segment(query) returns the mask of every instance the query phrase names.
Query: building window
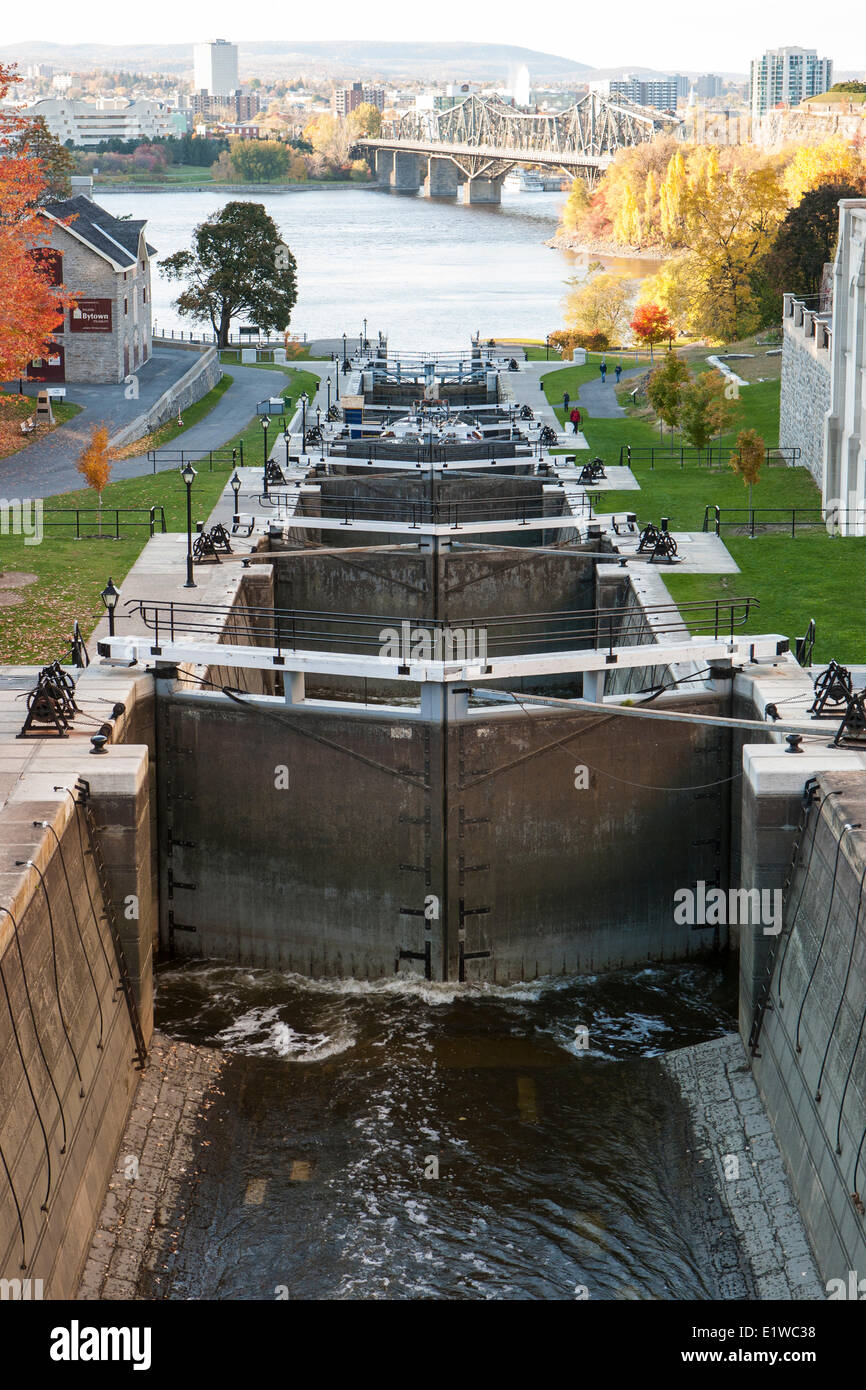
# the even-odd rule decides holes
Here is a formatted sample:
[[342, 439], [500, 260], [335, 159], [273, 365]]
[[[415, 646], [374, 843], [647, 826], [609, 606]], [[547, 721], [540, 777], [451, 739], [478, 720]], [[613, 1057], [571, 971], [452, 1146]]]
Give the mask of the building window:
[[142, 303], [147, 303], [147, 291], [145, 287], [142, 291]]
[[124, 315], [126, 316], [128, 313], [128, 299], [124, 297]]

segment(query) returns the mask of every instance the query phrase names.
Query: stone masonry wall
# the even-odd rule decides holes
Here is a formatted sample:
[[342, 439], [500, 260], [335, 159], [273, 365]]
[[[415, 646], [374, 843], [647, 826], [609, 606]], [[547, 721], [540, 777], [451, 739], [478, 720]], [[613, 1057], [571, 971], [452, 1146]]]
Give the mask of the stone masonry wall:
[[830, 406], [830, 353], [825, 349], [817, 349], [814, 338], [807, 338], [802, 330], [786, 320], [783, 343], [780, 414], [780, 443], [781, 447], [796, 446], [801, 449], [800, 464], [808, 468], [820, 488], [823, 478], [823, 444], [825, 415]]

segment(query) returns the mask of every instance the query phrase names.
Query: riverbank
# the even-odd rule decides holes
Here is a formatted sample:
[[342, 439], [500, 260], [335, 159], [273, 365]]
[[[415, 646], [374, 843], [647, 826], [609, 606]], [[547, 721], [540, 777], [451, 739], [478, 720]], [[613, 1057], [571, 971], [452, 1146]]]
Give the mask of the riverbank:
[[264, 194], [325, 191], [333, 189], [359, 189], [376, 187], [372, 182], [368, 184], [350, 180], [317, 182], [309, 181], [290, 183], [231, 184], [207, 180], [199, 182], [182, 181], [150, 184], [133, 182], [123, 183], [94, 183], [94, 194], [106, 193], [115, 194], [144, 193], [178, 193], [185, 194], [191, 192], [260, 193]]
[[625, 246], [609, 240], [581, 238], [559, 229], [553, 238], [547, 240], [544, 244], [556, 250], [570, 252], [574, 254], [602, 256], [610, 258], [659, 262], [665, 260], [670, 253], [663, 245], [645, 247]]

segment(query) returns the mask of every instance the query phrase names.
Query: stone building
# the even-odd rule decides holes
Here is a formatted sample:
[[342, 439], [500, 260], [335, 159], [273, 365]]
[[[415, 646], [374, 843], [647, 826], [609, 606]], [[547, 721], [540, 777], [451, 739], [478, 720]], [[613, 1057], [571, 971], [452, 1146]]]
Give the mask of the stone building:
[[120, 383], [150, 358], [152, 345], [150, 259], [154, 252], [144, 237], [145, 221], [117, 219], [85, 195], [50, 203], [41, 210], [51, 232], [44, 254], [51, 265], [52, 281], [81, 296], [73, 307], [66, 311], [62, 327], [55, 331], [56, 351], [46, 359], [37, 359], [28, 366], [28, 377], [54, 382]]
[[829, 307], [822, 308], [821, 296], [804, 299], [787, 293], [784, 298], [779, 444], [784, 448], [800, 449], [798, 463], [808, 468], [819, 487], [823, 484], [825, 418], [830, 405], [832, 317]]
[[825, 427], [822, 502], [827, 511], [838, 513], [838, 529], [842, 535], [866, 535], [866, 401], [863, 396], [866, 376], [866, 199], [842, 199], [840, 203], [840, 229], [833, 274], [833, 313], [831, 355], [830, 398]]

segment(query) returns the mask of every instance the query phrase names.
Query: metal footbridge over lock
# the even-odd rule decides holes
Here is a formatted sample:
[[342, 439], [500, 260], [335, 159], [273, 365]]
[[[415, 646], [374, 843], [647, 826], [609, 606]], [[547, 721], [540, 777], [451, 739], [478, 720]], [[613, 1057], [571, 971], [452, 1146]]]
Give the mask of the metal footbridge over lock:
[[573, 176], [580, 173], [592, 181], [608, 166], [619, 149], [650, 141], [660, 133], [677, 128], [677, 118], [650, 108], [612, 101], [592, 91], [562, 113], [543, 113], [510, 105], [498, 97], [472, 96], [444, 111], [411, 111], [383, 125], [381, 137], [358, 139], [357, 144], [362, 151], [401, 153], [443, 157], [451, 161], [466, 179], [498, 179], [516, 165], [534, 165]]

